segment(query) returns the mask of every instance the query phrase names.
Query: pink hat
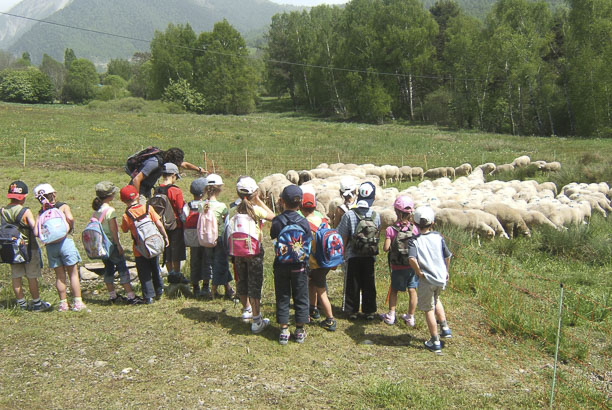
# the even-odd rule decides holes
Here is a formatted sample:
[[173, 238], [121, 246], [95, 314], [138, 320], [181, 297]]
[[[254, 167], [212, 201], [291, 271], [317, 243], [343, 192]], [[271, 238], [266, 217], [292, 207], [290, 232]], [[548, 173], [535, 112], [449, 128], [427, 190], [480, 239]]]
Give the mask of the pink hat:
[[394, 208], [402, 212], [408, 212], [413, 210], [414, 208], [414, 203], [410, 196], [402, 195], [397, 197], [394, 203]]

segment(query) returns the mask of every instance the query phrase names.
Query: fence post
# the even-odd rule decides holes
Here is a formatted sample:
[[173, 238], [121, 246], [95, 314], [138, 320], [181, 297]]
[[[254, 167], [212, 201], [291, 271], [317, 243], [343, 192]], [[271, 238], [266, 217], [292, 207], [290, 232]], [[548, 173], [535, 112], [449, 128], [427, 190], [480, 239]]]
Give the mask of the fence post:
[[25, 169], [26, 165], [26, 139], [24, 136], [23, 145], [23, 166]]
[[248, 175], [248, 149], [245, 149], [245, 175]]
[[424, 155], [424, 159], [425, 165], [424, 169], [427, 170], [428, 168], [427, 159], [427, 155]]
[[560, 285], [561, 292], [560, 290], [559, 314], [558, 319], [558, 329], [557, 333], [555, 355], [554, 359], [553, 376], [550, 401], [550, 408], [553, 409], [555, 390], [558, 357], [562, 319], [562, 312], [564, 292], [564, 288], [562, 282]]
[[205, 150], [201, 151], [203, 152], [204, 160], [205, 169], [208, 173], [207, 157], [207, 154]]

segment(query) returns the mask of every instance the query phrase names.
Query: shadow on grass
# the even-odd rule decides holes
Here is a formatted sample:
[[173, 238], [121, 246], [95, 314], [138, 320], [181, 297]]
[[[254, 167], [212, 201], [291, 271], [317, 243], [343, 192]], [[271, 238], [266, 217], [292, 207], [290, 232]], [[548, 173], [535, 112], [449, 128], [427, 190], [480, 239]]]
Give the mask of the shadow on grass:
[[221, 312], [207, 310], [197, 307], [182, 308], [178, 312], [186, 318], [199, 323], [203, 323], [218, 324], [229, 330], [229, 333], [233, 335], [241, 335], [246, 336], [250, 335], [257, 336], [262, 336], [269, 340], [276, 341], [278, 337], [277, 330], [274, 326], [268, 326], [260, 335], [254, 335], [251, 331], [250, 324], [244, 323], [239, 317], [227, 315], [225, 307]]
[[425, 339], [415, 337], [408, 333], [404, 333], [397, 335], [391, 335], [382, 333], [381, 325], [380, 322], [368, 322], [358, 319], [351, 324], [344, 332], [357, 344], [364, 345], [371, 345], [369, 344], [392, 347], [409, 347], [424, 348], [423, 344]]

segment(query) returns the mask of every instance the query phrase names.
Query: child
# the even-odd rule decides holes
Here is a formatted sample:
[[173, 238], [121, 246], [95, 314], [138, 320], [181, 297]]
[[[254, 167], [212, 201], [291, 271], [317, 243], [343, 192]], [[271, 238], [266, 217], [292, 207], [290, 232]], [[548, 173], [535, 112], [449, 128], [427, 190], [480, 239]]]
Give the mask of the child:
[[375, 186], [369, 182], [364, 182], [359, 186], [356, 206], [343, 215], [337, 229], [344, 241], [345, 247], [345, 258], [347, 265], [345, 272], [344, 296], [343, 311], [347, 312], [351, 320], [357, 319], [360, 306], [360, 293], [362, 297], [361, 305], [362, 311], [368, 321], [376, 318], [376, 292], [374, 271], [374, 265], [378, 251], [380, 216], [370, 209], [375, 197]]
[[[295, 339], [297, 343], [303, 343], [306, 337], [304, 326], [309, 320], [308, 274], [306, 270], [308, 258], [301, 262], [281, 263], [277, 254], [273, 264], [276, 299], [276, 315], [282, 331], [279, 336], [279, 343], [283, 345], [287, 344], [290, 336], [288, 327], [290, 302], [291, 296], [293, 296], [296, 326]], [[302, 201], [302, 191], [297, 185], [288, 185], [283, 190], [280, 197], [280, 203], [285, 211], [273, 219], [270, 234], [271, 239], [277, 239], [283, 228], [289, 225], [299, 225], [311, 241], [310, 226], [308, 221], [297, 213]]]
[[[109, 205], [119, 190], [112, 182], [107, 181], [103, 181], [95, 185], [96, 198], [94, 198], [92, 205], [94, 212], [92, 217], [101, 220], [101, 225], [104, 232], [112, 243], [109, 252], [109, 257], [103, 260], [105, 268], [104, 281], [109, 294], [109, 302], [113, 303], [126, 301], [131, 305], [143, 304], [143, 300], [134, 294], [131, 285], [129, 271], [127, 267], [123, 249], [120, 242], [118, 225], [116, 219], [115, 209]], [[114, 283], [114, 275], [115, 271], [119, 271], [120, 282], [126, 293], [128, 299], [116, 293]]]
[[341, 179], [340, 182], [340, 194], [343, 200], [343, 204], [337, 207], [333, 217], [332, 225], [335, 229], [339, 224], [343, 215], [350, 209], [354, 207], [356, 201], [357, 195], [357, 186], [354, 179], [349, 176]]
[[[207, 185], [205, 189], [205, 193], [208, 199], [206, 206], [210, 207], [217, 218], [218, 232], [219, 236], [217, 244], [214, 248], [205, 248], [205, 262], [212, 273], [212, 297], [219, 297], [217, 290], [218, 286], [222, 285], [225, 289], [224, 297], [228, 299], [233, 299], [235, 293], [229, 283], [233, 280], [229, 271], [228, 256], [223, 241], [224, 228], [228, 212], [227, 206], [223, 203], [217, 200], [217, 197], [221, 192], [223, 184], [221, 177], [216, 174], [209, 174], [207, 178]], [[200, 212], [205, 211], [202, 206]]]
[[31, 259], [25, 263], [11, 264], [11, 275], [13, 288], [19, 307], [24, 310], [28, 308], [22, 287], [22, 277], [27, 277], [30, 292], [33, 299], [30, 309], [35, 312], [47, 311], [51, 307], [50, 303], [41, 300], [39, 291], [38, 278], [42, 278], [41, 269], [42, 265], [41, 256], [41, 252], [33, 232], [35, 227], [35, 220], [33, 214], [30, 209], [23, 207], [28, 193], [28, 187], [23, 181], [14, 181], [9, 186], [7, 197], [11, 201], [8, 205], [0, 210], [3, 220], [16, 226], [21, 234], [21, 238], [27, 248]]
[[[399, 291], [405, 292], [408, 288], [409, 300], [409, 306], [408, 313], [401, 316], [405, 323], [411, 327], [415, 326], [414, 314], [416, 309], [418, 278], [407, 263], [401, 264], [401, 260], [408, 256], [405, 252], [411, 241], [410, 236], [416, 236], [419, 230], [411, 222], [412, 212], [415, 204], [409, 196], [398, 196], [394, 203], [394, 207], [397, 217], [397, 221], [391, 226], [386, 229], [386, 237], [383, 248], [384, 252], [389, 252], [389, 263], [391, 270], [391, 284], [389, 294], [389, 312], [381, 315], [381, 319], [388, 325], [394, 325], [396, 317], [397, 296]], [[402, 233], [401, 238], [406, 238], [406, 241], [393, 243], [401, 231]], [[400, 245], [404, 253], [400, 255]]]
[[[197, 238], [197, 234], [193, 234], [189, 245], [190, 251], [190, 278], [192, 285], [194, 297], [211, 298], [212, 295], [210, 289], [211, 272], [205, 261], [205, 248], [200, 246]], [[197, 221], [204, 202], [203, 198], [206, 185], [207, 185], [207, 179], [202, 177], [196, 179], [191, 183], [190, 190], [193, 196], [193, 201], [185, 204], [183, 209], [184, 231], [186, 237], [189, 230], [195, 231], [197, 227]], [[200, 281], [204, 283], [200, 289]]]
[[[251, 257], [233, 257], [235, 271], [237, 282], [237, 293], [243, 307], [242, 320], [247, 321], [252, 318], [251, 331], [260, 334], [269, 323], [269, 318], [262, 318], [260, 310], [261, 296], [261, 291], [263, 283], [263, 273], [264, 251], [262, 245], [259, 254]], [[257, 229], [256, 235], [260, 238], [258, 243], [262, 243], [261, 223], [264, 219], [270, 221], [274, 218], [274, 214], [259, 197], [259, 188], [256, 182], [250, 177], [241, 177], [237, 183], [237, 193], [241, 201], [236, 207], [236, 214], [246, 214], [254, 221]]]
[[[433, 225], [435, 218], [435, 214], [432, 208], [424, 206], [416, 209], [414, 213], [414, 220], [420, 229], [420, 234], [413, 242], [409, 252], [410, 258], [410, 265], [414, 270], [419, 278], [418, 295], [418, 309], [424, 312], [431, 338], [424, 343], [427, 349], [436, 353], [441, 353], [440, 337], [451, 338], [451, 331], [447, 324], [444, 310], [439, 298], [441, 292], [445, 287], [448, 280], [451, 254], [446, 245], [443, 237], [437, 232], [433, 231]], [[441, 325], [441, 331], [438, 335], [436, 315]]]
[[120, 194], [121, 200], [126, 204], [127, 208], [122, 220], [121, 228], [124, 233], [130, 231], [134, 242], [133, 250], [139, 278], [142, 287], [144, 303], [149, 304], [154, 303], [154, 300], [161, 298], [163, 291], [163, 283], [159, 267], [158, 256], [151, 258], [146, 258], [137, 251], [135, 244], [135, 240], [137, 233], [133, 219], [138, 219], [144, 216], [148, 208], [148, 215], [155, 224], [163, 238], [165, 247], [169, 246], [168, 237], [160, 218], [153, 208], [139, 203], [139, 193], [133, 185], [127, 185], [121, 189]]
[[167, 196], [174, 213], [174, 218], [176, 222], [176, 228], [171, 230], [167, 230], [169, 242], [169, 246], [165, 248], [163, 258], [168, 270], [168, 283], [190, 283], [180, 271], [181, 269], [181, 261], [186, 260], [186, 247], [184, 241], [183, 227], [182, 222], [179, 216], [181, 213], [185, 204], [181, 189], [174, 184], [180, 177], [178, 167], [173, 163], [165, 163], [163, 167], [162, 176], [162, 180], [159, 187], [154, 190], [155, 195], [162, 193]]
[[[330, 269], [319, 267], [314, 256], [315, 248], [315, 244], [313, 239], [312, 246], [312, 251], [309, 260], [309, 267], [308, 274], [309, 278], [308, 285], [310, 306], [309, 311], [311, 320], [320, 318], [317, 302], [321, 306], [326, 317], [326, 319], [320, 322], [322, 327], [329, 331], [335, 331], [337, 324], [333, 316], [332, 308], [327, 293], [326, 277]], [[315, 211], [316, 205], [316, 201], [315, 194], [308, 192], [304, 192], [301, 207], [301, 214], [307, 219], [314, 238], [315, 233], [323, 223], [325, 227], [328, 227], [328, 222], [319, 211]]]
[[39, 213], [35, 229], [35, 235], [40, 237], [41, 233], [38, 221], [43, 213], [52, 208], [58, 209], [61, 213], [67, 225], [67, 235], [54, 243], [47, 244], [46, 248], [49, 267], [55, 269], [56, 279], [56, 286], [60, 299], [58, 311], [63, 312], [69, 311], [70, 307], [67, 301], [66, 282], [66, 276], [68, 275], [73, 296], [72, 311], [90, 311], [82, 301], [78, 265], [81, 260], [80, 255], [70, 234], [73, 230], [74, 220], [70, 207], [66, 203], [57, 202], [57, 193], [51, 185], [46, 183], [37, 186], [34, 190], [36, 196], [43, 205]]

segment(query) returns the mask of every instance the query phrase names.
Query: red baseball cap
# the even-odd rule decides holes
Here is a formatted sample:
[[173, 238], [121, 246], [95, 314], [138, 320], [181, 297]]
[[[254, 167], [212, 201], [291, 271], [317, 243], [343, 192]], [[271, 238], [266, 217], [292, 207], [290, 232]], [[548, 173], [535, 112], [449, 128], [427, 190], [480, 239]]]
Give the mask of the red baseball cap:
[[123, 202], [132, 201], [139, 195], [137, 190], [136, 189], [133, 185], [125, 185], [120, 191], [120, 197]]
[[8, 199], [12, 199], [23, 200], [28, 193], [28, 186], [23, 182], [18, 180], [11, 183], [8, 190], [7, 197]]
[[302, 207], [304, 208], [311, 209], [316, 207], [316, 203], [315, 196], [313, 193], [308, 192], [304, 192], [303, 194], [302, 203]]

